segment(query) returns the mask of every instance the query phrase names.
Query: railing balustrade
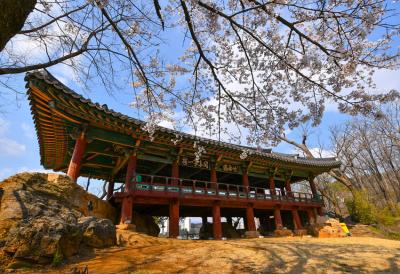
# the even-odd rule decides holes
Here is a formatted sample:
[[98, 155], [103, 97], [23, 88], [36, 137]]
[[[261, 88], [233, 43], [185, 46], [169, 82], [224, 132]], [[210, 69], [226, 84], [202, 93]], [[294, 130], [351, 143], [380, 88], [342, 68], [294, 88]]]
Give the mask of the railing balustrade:
[[313, 197], [313, 195], [308, 193], [282, 191], [277, 189], [271, 193], [270, 189], [257, 187], [220, 183], [191, 179], [186, 179], [169, 177], [154, 175], [141, 174], [133, 178], [130, 190], [143, 191], [166, 192], [172, 193], [200, 195], [230, 199], [270, 200], [277, 200], [291, 202], [305, 202], [322, 203], [323, 201], [320, 195]]

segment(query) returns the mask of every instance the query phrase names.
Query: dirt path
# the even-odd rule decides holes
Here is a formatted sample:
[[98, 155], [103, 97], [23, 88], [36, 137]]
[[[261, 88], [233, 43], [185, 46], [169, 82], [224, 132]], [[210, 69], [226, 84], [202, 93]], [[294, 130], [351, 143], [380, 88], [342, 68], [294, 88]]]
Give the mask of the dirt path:
[[213, 273], [368, 273], [400, 273], [400, 242], [382, 239], [366, 237], [355, 237], [326, 239], [310, 238], [272, 238], [219, 241], [188, 241], [154, 238], [135, 234], [130, 237], [129, 242], [136, 245], [123, 248], [113, 248], [97, 251], [57, 269], [41, 270], [45, 272], [64, 273], [70, 273], [70, 268], [75, 267], [82, 269], [87, 265], [90, 273]]

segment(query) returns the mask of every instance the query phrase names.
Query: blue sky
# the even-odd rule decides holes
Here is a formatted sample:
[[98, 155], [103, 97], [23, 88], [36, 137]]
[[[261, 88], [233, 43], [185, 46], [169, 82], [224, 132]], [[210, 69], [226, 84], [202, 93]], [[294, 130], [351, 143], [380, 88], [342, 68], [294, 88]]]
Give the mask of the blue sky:
[[[27, 171], [42, 171], [43, 169], [40, 163], [39, 149], [33, 122], [26, 96], [25, 82], [23, 80], [24, 75], [14, 75], [10, 77], [1, 76], [0, 80], [8, 81], [8, 84], [17, 90], [19, 94], [1, 87], [3, 96], [4, 97], [0, 97], [0, 180], [5, 178], [18, 172]], [[129, 87], [118, 91], [111, 95], [106, 92], [104, 88], [96, 84], [96, 78], [90, 85], [90, 90], [85, 89], [74, 81], [73, 73], [66, 65], [59, 65], [48, 70], [65, 84], [84, 96], [95, 102], [108, 105], [108, 107], [130, 116], [137, 117], [137, 111], [129, 106], [133, 96]], [[317, 148], [320, 139], [325, 147], [324, 155], [329, 156], [329, 127], [342, 123], [349, 119], [348, 115], [340, 114], [333, 103], [327, 106], [327, 110], [320, 125], [316, 128], [312, 129], [312, 134], [308, 141], [309, 148]], [[179, 56], [185, 46], [182, 42], [183, 38], [182, 32], [178, 31], [164, 38], [168, 44], [160, 48], [161, 53], [169, 60], [174, 60]], [[400, 71], [378, 71], [375, 76], [375, 80], [377, 85], [377, 89], [399, 89], [400, 85]], [[281, 144], [272, 150], [276, 151], [290, 153], [295, 152], [293, 147], [287, 144]], [[299, 141], [301, 140], [301, 129], [291, 131], [286, 135], [290, 138]], [[24, 50], [30, 50], [26, 44], [21, 44], [15, 43], [14, 46], [19, 47]], [[99, 192], [99, 183], [90, 190], [96, 194]], [[87, 179], [81, 179], [80, 182], [84, 183]]]

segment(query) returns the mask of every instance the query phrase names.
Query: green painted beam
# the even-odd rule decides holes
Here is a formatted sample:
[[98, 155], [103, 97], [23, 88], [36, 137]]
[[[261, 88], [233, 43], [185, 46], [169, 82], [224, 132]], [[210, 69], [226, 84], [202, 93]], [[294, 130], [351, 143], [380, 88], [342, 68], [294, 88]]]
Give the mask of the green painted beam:
[[151, 155], [143, 154], [138, 154], [138, 159], [143, 160], [151, 161], [161, 163], [168, 164], [172, 164], [172, 160], [164, 158]]
[[88, 137], [106, 142], [107, 142], [124, 146], [133, 147], [131, 148], [135, 147], [136, 140], [133, 137], [116, 132], [111, 132], [97, 128], [91, 127], [88, 131]]

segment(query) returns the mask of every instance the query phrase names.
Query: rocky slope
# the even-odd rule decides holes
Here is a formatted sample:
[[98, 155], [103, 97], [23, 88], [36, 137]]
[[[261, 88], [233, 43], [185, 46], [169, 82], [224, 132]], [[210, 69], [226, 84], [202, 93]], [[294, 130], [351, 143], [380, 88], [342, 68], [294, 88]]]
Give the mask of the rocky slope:
[[[55, 174], [29, 173], [21, 173], [0, 182], [0, 273], [5, 264], [12, 268], [16, 268], [34, 263], [49, 263], [58, 264], [64, 259], [76, 254], [83, 245], [91, 247], [103, 247], [114, 245], [116, 241], [116, 234], [113, 222], [116, 215], [115, 209], [108, 203], [99, 199], [95, 196], [88, 193], [81, 187], [73, 182], [66, 176]], [[92, 200], [93, 206], [92, 216], [88, 217], [87, 203]]]

